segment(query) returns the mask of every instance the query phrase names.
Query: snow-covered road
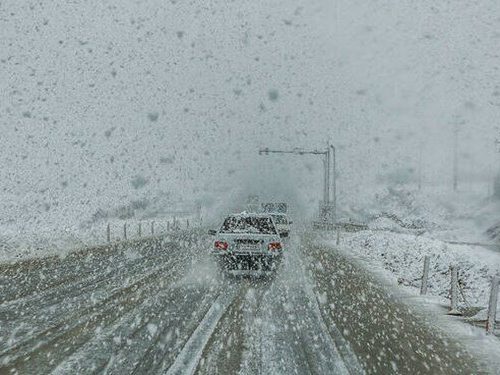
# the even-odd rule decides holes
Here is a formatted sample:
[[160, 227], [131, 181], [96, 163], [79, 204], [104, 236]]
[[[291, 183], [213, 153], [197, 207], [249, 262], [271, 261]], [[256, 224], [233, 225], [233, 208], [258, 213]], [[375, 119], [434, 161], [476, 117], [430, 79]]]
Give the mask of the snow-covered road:
[[476, 361], [458, 344], [394, 299], [376, 281], [338, 253], [315, 243], [307, 234], [291, 237], [283, 265], [275, 276], [266, 278], [222, 277], [207, 256], [205, 239], [194, 232], [162, 239], [149, 239], [94, 250], [60, 259], [55, 258], [0, 266], [0, 373], [38, 374], [95, 373], [124, 374], [128, 373], [209, 374], [283, 374], [434, 373], [478, 373]]

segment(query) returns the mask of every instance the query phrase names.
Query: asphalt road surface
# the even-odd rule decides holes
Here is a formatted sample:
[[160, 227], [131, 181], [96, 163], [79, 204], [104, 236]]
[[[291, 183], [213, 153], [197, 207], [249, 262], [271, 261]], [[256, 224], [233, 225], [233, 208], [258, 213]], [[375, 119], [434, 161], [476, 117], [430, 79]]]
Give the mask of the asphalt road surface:
[[333, 250], [314, 245], [310, 235], [294, 235], [290, 240], [283, 263], [277, 273], [268, 277], [222, 276], [207, 255], [208, 240], [195, 232], [158, 239], [148, 239], [85, 251], [62, 259], [50, 258], [0, 266], [0, 374], [96, 374], [359, 374], [363, 373], [396, 374], [469, 374], [481, 372], [472, 356], [446, 335], [394, 299], [371, 276]]

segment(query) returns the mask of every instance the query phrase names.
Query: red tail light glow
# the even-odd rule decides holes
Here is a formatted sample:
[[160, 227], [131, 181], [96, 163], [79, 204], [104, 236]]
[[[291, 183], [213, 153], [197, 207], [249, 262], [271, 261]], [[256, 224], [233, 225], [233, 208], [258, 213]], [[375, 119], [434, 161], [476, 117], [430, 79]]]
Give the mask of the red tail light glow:
[[215, 241], [214, 246], [216, 249], [223, 250], [227, 250], [229, 246], [230, 245], [226, 242], [222, 241]]
[[279, 242], [271, 242], [270, 244], [269, 242], [268, 249], [272, 251], [273, 250], [281, 250], [282, 248], [282, 244]]

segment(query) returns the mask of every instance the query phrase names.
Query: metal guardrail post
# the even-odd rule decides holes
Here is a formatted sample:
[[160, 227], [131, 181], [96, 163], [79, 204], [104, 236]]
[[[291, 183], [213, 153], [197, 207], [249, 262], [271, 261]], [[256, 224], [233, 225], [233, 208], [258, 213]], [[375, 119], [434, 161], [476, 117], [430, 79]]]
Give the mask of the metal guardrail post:
[[488, 312], [486, 324], [486, 332], [489, 334], [493, 334], [495, 329], [496, 312], [497, 306], [498, 297], [499, 289], [499, 276], [493, 276], [491, 284], [491, 289], [489, 301]]
[[420, 293], [421, 295], [425, 295], [427, 294], [428, 284], [429, 268], [430, 264], [430, 258], [429, 256], [425, 256], [424, 261], [423, 275], [422, 280]]

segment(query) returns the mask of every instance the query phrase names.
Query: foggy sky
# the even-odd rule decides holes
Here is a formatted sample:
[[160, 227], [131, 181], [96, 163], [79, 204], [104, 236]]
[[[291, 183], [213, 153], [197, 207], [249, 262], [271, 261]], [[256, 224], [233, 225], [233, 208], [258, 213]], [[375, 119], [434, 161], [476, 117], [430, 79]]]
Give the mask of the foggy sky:
[[330, 140], [338, 147], [340, 193], [345, 201], [356, 201], [356, 194], [397, 169], [417, 168], [420, 154], [425, 185], [450, 185], [454, 126], [459, 126], [460, 170], [464, 178], [487, 179], [489, 171], [498, 168], [494, 145], [500, 105], [500, 82], [499, 78], [500, 6], [497, 1], [368, 1], [285, 0], [275, 1], [65, 1], [38, 2], [8, 0], [0, 3], [0, 162], [0, 188], [4, 212], [2, 222], [26, 222], [42, 216], [50, 223], [82, 220], [101, 208], [106, 209], [141, 198], [170, 197], [171, 202], [198, 200], [215, 205], [228, 194], [236, 199], [250, 193], [290, 199], [301, 207], [317, 204], [321, 190], [321, 161], [313, 157], [258, 157], [259, 146], [321, 148]]

